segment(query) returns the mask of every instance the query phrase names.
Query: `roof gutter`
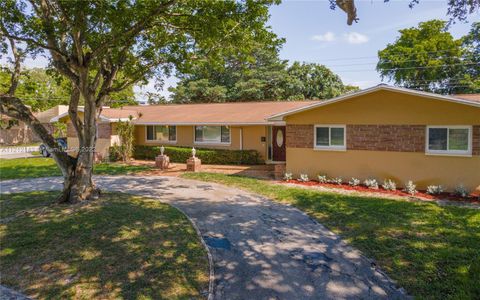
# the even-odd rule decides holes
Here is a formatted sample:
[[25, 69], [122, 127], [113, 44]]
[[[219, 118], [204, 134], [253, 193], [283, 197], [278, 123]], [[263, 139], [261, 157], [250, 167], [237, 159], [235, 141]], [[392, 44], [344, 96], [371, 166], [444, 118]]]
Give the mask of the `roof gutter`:
[[255, 126], [262, 125], [269, 126], [267, 125], [281, 126], [285, 125], [285, 121], [278, 121], [280, 122], [275, 121], [263, 122], [147, 122], [137, 121], [139, 122], [134, 122], [135, 125], [165, 125], [188, 126], [192, 126], [199, 125], [209, 126], [207, 125], [216, 126], [222, 125], [233, 126]]

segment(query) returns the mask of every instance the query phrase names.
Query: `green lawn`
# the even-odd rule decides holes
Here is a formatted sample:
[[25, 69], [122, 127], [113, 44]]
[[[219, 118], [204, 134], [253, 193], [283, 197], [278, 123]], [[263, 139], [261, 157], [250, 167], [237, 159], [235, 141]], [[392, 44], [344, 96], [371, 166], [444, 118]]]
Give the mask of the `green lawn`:
[[53, 203], [57, 192], [36, 192], [7, 195], [1, 195], [0, 226], [0, 268], [2, 284], [20, 291], [35, 299], [193, 299], [204, 298], [203, 292], [208, 291], [209, 272], [207, 255], [194, 229], [186, 217], [173, 207], [150, 199], [118, 193], [104, 193], [99, 200], [75, 205], [60, 205]]
[[182, 177], [215, 182], [240, 188], [266, 196], [277, 201], [289, 203], [308, 213], [330, 229], [338, 234], [369, 257], [375, 259], [380, 267], [385, 271], [411, 294], [419, 298], [432, 299], [480, 299], [480, 210], [452, 207], [441, 207], [434, 203], [416, 202], [344, 195], [276, 185], [260, 180], [244, 177], [202, 173], [186, 173]]
[[[17, 159], [0, 159], [0, 180], [14, 179], [31, 178], [53, 176], [61, 176], [61, 172], [56, 165], [55, 161], [51, 158], [19, 158]], [[118, 163], [100, 163], [95, 165], [94, 170], [95, 174], [115, 175], [122, 174], [127, 174], [151, 169], [146, 166], [135, 166]]]

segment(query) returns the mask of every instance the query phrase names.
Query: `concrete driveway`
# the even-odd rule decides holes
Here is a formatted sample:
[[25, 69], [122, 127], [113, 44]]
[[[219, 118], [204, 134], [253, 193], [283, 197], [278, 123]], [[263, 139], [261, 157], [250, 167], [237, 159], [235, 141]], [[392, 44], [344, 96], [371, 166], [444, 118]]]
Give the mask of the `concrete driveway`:
[[[199, 229], [212, 254], [215, 278], [213, 299], [388, 299], [396, 299], [407, 298], [389, 278], [376, 269], [370, 260], [362, 256], [360, 252], [347, 245], [336, 235], [295, 208], [274, 202], [257, 195], [220, 185], [172, 177], [101, 176], [95, 178], [96, 182], [101, 188], [112, 191], [118, 191], [155, 197], [180, 209], [191, 218]], [[52, 190], [59, 189], [61, 185], [61, 178], [40, 178], [34, 179], [2, 181], [1, 186], [2, 193], [38, 190]]]

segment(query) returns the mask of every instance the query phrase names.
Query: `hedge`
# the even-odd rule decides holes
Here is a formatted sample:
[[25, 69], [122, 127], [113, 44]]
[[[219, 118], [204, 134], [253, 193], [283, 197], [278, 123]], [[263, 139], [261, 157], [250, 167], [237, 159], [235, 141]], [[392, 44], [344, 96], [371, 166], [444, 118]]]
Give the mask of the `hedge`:
[[[196, 152], [196, 156], [201, 159], [203, 164], [210, 164], [229, 165], [233, 164], [240, 165], [240, 164], [247, 165], [255, 165], [264, 163], [260, 156], [259, 152], [255, 150], [235, 150], [213, 149], [206, 149], [198, 148]], [[185, 163], [187, 159], [191, 157], [191, 148], [185, 147], [172, 147], [166, 146], [164, 154], [169, 156], [171, 162], [181, 163]], [[156, 156], [160, 154], [160, 146], [139, 146], [134, 147], [133, 157], [137, 159], [154, 160]]]

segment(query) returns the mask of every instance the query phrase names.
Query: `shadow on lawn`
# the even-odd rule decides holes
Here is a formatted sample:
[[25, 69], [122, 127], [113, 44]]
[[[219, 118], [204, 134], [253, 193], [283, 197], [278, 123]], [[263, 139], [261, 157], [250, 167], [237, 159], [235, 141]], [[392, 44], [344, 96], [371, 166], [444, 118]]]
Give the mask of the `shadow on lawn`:
[[[189, 222], [179, 211], [167, 205], [119, 194], [106, 194], [100, 201], [71, 207], [56, 205], [52, 203], [39, 212], [38, 207], [23, 212], [21, 216], [4, 224], [2, 242], [2, 284], [16, 288], [36, 298], [113, 298], [136, 299], [144, 297], [158, 299], [199, 297], [208, 287], [208, 263], [204, 249]], [[43, 193], [42, 198], [52, 197], [54, 193]]]
[[200, 174], [189, 174], [189, 178], [218, 182], [240, 187], [293, 205], [306, 212], [331, 230], [339, 234], [367, 256], [376, 260], [377, 264], [411, 294], [419, 297], [440, 299], [459, 298], [480, 299], [480, 210], [454, 207], [443, 207], [433, 203], [407, 201], [336, 194], [269, 184], [265, 182], [239, 176], [230, 175]]
[[442, 207], [432, 203], [422, 203], [383, 199], [348, 196], [330, 193], [321, 193], [297, 189], [286, 189], [286, 195], [293, 200], [293, 204], [313, 216], [323, 224], [346, 239], [368, 256], [377, 260], [379, 266], [400, 283], [408, 291], [416, 295], [435, 298], [480, 298], [480, 214], [479, 210], [453, 207]]

